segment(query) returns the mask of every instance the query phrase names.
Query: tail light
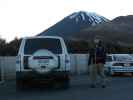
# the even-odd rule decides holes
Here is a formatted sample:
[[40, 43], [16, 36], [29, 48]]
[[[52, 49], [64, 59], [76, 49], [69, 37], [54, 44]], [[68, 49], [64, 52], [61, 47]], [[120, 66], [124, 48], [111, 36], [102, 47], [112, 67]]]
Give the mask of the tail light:
[[124, 63], [114, 63], [113, 66], [124, 66]]
[[70, 63], [70, 57], [67, 55], [65, 55], [65, 63]]
[[18, 55], [16, 58], [16, 64], [21, 64], [21, 55]]
[[23, 60], [24, 69], [30, 69], [28, 63], [28, 58], [31, 56], [25, 56], [24, 55]]

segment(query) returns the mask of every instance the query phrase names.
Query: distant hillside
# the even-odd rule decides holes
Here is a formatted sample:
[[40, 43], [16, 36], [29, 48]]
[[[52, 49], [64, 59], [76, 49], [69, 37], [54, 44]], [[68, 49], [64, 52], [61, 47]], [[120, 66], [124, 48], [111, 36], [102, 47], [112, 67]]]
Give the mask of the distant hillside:
[[[44, 35], [56, 36], [60, 36], [64, 38], [66, 42], [70, 52], [87, 52], [90, 47], [91, 43], [95, 38], [99, 38], [102, 39], [110, 50], [111, 52], [114, 51], [122, 52], [129, 51], [133, 51], [133, 38], [132, 40], [133, 34], [133, 15], [124, 16], [120, 16], [112, 20], [111, 21], [106, 18], [95, 13], [90, 13], [82, 11], [78, 11], [80, 12], [76, 12], [70, 15], [69, 15], [51, 27], [39, 34], [37, 35], [46, 36]], [[130, 47], [132, 48], [129, 48]]]
[[77, 34], [76, 38], [86, 39], [91, 40], [89, 39], [94, 39], [95, 37], [99, 37], [104, 40], [108, 42], [112, 42], [125, 46], [130, 46], [132, 45], [133, 47], [133, 38], [132, 40], [133, 34], [133, 15], [128, 15], [130, 16], [121, 16], [116, 18], [109, 22], [103, 23], [104, 24], [97, 25], [94, 27], [89, 27], [84, 29], [78, 33]]
[[60, 36], [66, 39], [73, 39], [76, 37], [73, 37], [83, 29], [93, 26], [98, 25], [96, 24], [101, 24], [101, 23], [109, 21], [108, 19], [104, 18], [104, 17], [99, 15], [95, 13], [90, 13], [82, 11], [77, 12], [73, 13], [66, 17], [65, 18], [54, 25], [41, 33], [38, 35], [51, 35]]

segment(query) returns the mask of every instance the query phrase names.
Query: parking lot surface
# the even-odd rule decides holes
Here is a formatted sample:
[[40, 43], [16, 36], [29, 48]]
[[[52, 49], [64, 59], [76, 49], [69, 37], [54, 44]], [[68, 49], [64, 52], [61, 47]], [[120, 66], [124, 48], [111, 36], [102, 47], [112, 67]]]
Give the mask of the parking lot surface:
[[108, 79], [107, 86], [106, 88], [102, 88], [99, 86], [96, 88], [90, 88], [89, 85], [89, 80], [87, 76], [86, 75], [82, 75], [80, 76], [76, 76], [72, 77], [71, 82], [71, 86], [69, 89], [65, 90], [60, 90], [43, 87], [39, 88], [28, 88], [28, 90], [16, 90], [16, 86], [15, 81], [6, 81], [5, 83], [1, 84], [0, 85], [0, 100], [133, 100], [133, 77], [128, 77], [122, 76], [112, 77]]

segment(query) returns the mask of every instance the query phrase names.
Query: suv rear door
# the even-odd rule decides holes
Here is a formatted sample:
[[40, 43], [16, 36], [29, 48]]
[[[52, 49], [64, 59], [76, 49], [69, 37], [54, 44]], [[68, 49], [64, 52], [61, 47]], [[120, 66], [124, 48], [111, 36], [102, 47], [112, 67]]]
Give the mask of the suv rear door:
[[54, 54], [58, 56], [59, 65], [59, 69], [62, 65], [64, 65], [61, 60], [63, 60], [64, 56], [63, 58], [60, 57], [62, 57], [64, 53], [62, 52], [64, 52], [62, 47], [63, 47], [61, 43], [60, 39], [52, 38], [30, 38], [32, 39], [27, 39], [25, 43], [24, 50], [24, 56], [23, 60], [24, 58], [23, 64], [25, 65], [23, 65], [25, 70], [28, 70], [29, 68], [28, 63], [28, 59], [32, 54], [38, 50], [42, 49], [46, 49], [50, 51]]

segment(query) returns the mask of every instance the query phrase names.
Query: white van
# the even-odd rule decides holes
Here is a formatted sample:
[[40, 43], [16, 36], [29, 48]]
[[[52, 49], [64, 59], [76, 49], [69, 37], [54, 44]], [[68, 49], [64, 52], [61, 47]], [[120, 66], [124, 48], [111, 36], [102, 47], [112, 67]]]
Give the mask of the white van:
[[64, 41], [61, 37], [53, 36], [38, 36], [34, 37], [31, 37], [23, 38], [20, 46], [18, 54], [16, 60], [16, 84], [18, 87], [22, 87], [30, 83], [40, 82], [41, 80], [41, 83], [53, 83], [64, 88], [68, 88], [69, 84], [70, 68], [70, 57], [68, 54], [66, 46]]

